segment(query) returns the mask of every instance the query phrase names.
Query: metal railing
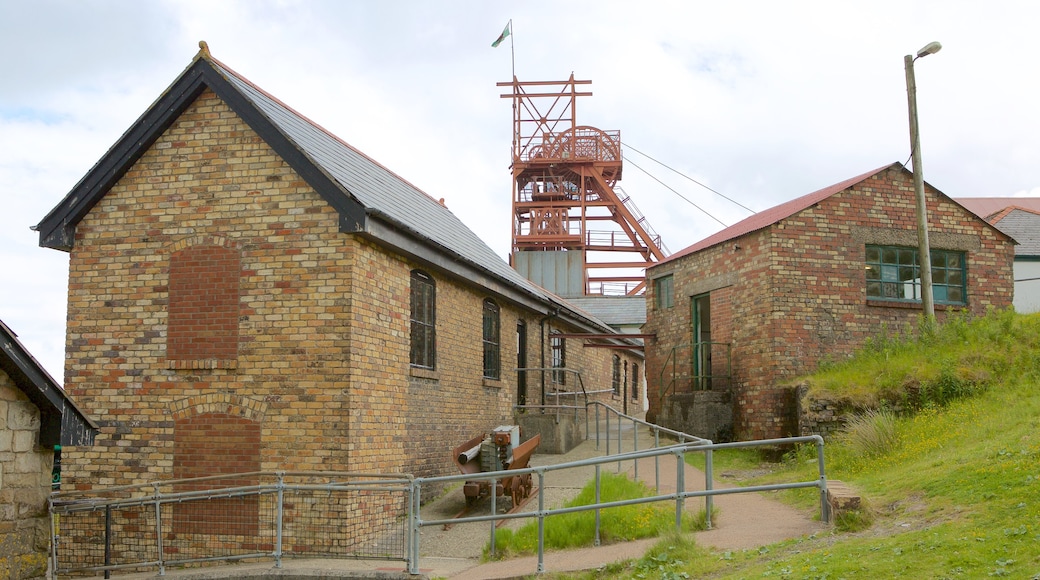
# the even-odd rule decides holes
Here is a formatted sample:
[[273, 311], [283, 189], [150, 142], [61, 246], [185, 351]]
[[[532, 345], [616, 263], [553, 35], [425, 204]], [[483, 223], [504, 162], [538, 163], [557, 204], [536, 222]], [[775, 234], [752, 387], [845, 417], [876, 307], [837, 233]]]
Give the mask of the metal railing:
[[[698, 342], [691, 344], [680, 344], [670, 349], [662, 364], [659, 376], [660, 392], [660, 401], [662, 405], [669, 394], [682, 392], [720, 390], [729, 388], [732, 384], [733, 371], [732, 364], [732, 344], [724, 342]], [[698, 365], [697, 357], [707, 357]]]
[[[606, 455], [563, 464], [514, 470], [435, 477], [417, 477], [412, 483], [415, 487], [412, 496], [414, 503], [410, 514], [412, 546], [410, 552], [417, 557], [409, 563], [409, 574], [419, 574], [420, 529], [427, 526], [456, 525], [479, 522], [489, 523], [491, 555], [495, 555], [495, 532], [499, 523], [508, 520], [535, 519], [538, 523], [538, 574], [545, 573], [545, 521], [552, 516], [581, 511], [596, 511], [595, 545], [599, 545], [599, 511], [614, 507], [664, 501], [675, 502], [675, 529], [681, 529], [686, 498], [705, 498], [705, 523], [710, 527], [713, 496], [816, 487], [820, 492], [821, 519], [825, 524], [831, 520], [827, 500], [827, 479], [824, 462], [824, 438], [813, 436], [733, 443], [714, 443], [622, 414], [607, 405], [594, 401], [588, 407], [596, 407], [596, 445], [598, 450], [602, 440], [606, 442]], [[713, 469], [713, 450], [763, 446], [793, 445], [812, 442], [816, 447], [818, 476], [815, 480], [729, 488], [720, 490], [713, 489], [711, 480]], [[469, 481], [488, 481], [494, 490], [501, 479], [525, 475], [534, 477], [538, 506], [535, 510], [498, 513], [496, 496], [492, 493], [490, 515], [454, 518], [449, 520], [423, 520], [418, 505], [422, 485], [448, 486]], [[639, 477], [639, 459], [654, 458], [654, 496], [620, 501], [600, 502], [600, 467], [616, 463], [619, 473], [623, 464], [631, 463], [635, 477]], [[595, 467], [596, 502], [579, 506], [548, 508], [545, 503], [545, 492], [550, 476], [559, 472], [590, 467]], [[622, 446], [622, 422], [629, 422], [635, 427], [643, 426], [652, 429], [655, 445], [642, 451], [636, 450], [610, 454], [609, 416], [616, 417], [618, 449]], [[684, 479], [686, 453], [705, 453], [705, 490], [687, 490]], [[673, 457], [676, 463], [675, 492], [661, 493], [660, 457]], [[599, 406], [607, 408], [604, 435], [601, 441]], [[677, 439], [680, 443], [660, 446], [661, 434]], [[633, 428], [632, 447], [639, 449], [638, 428]], [[587, 438], [592, 439], [591, 425], [587, 416]]]
[[[550, 515], [588, 511], [596, 512], [596, 541], [598, 545], [600, 511], [622, 506], [666, 501], [675, 503], [675, 524], [680, 528], [687, 499], [704, 497], [706, 522], [711, 528], [712, 498], [716, 495], [814, 487], [819, 490], [822, 522], [830, 521], [822, 437], [814, 436], [719, 444], [630, 417], [601, 402], [591, 401], [586, 407], [586, 438], [606, 447], [604, 456], [554, 465], [504, 471], [415, 478], [403, 475], [298, 472], [255, 473], [169, 481], [83, 492], [62, 492], [51, 495], [52, 551], [55, 573], [94, 572], [153, 567], [163, 576], [167, 566], [207, 562], [271, 558], [279, 568], [284, 557], [385, 559], [405, 561], [408, 573], [419, 574], [422, 527], [489, 522], [491, 553], [495, 554], [495, 531], [500, 521], [527, 518], [538, 521], [538, 573], [544, 572], [545, 522]], [[815, 443], [819, 477], [811, 481], [737, 488], [713, 489], [713, 451], [723, 449], [799, 444]], [[487, 481], [494, 490], [502, 479], [529, 475], [536, 481], [537, 509], [498, 514], [496, 494], [492, 493], [490, 515], [424, 520], [419, 505], [425, 486], [440, 490], [457, 483]], [[654, 493], [649, 497], [620, 501], [600, 502], [600, 472], [603, 465], [616, 464], [618, 471], [629, 462], [637, 479], [640, 460], [654, 459]], [[596, 502], [580, 506], [547, 508], [545, 495], [549, 480], [558, 473], [594, 467]], [[705, 454], [705, 489], [688, 489], [684, 474], [687, 453]], [[675, 490], [665, 492], [659, 466], [662, 458], [676, 461]], [[644, 446], [639, 437], [640, 429], [649, 429], [652, 436]], [[631, 445], [622, 437], [631, 425]]]
[[280, 568], [284, 557], [322, 557], [406, 560], [409, 528], [402, 516], [411, 504], [412, 477], [333, 472], [260, 472], [176, 480], [79, 492], [59, 492], [51, 495], [52, 557], [55, 574], [104, 571], [106, 578], [113, 570], [155, 568], [163, 575], [166, 567], [205, 562], [272, 558]]

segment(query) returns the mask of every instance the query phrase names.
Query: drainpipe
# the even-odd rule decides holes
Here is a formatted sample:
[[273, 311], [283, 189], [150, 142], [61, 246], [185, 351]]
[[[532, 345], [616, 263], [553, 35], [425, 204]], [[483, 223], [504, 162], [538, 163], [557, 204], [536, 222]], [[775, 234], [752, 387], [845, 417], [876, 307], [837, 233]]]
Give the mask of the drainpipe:
[[[545, 359], [546, 343], [546, 333], [545, 326], [548, 321], [554, 318], [558, 315], [558, 309], [552, 307], [548, 314], [539, 320], [540, 334], [540, 368], [546, 369]], [[545, 377], [546, 373], [543, 369], [540, 374], [541, 398], [540, 403], [543, 407], [542, 412], [544, 413], [546, 386]]]

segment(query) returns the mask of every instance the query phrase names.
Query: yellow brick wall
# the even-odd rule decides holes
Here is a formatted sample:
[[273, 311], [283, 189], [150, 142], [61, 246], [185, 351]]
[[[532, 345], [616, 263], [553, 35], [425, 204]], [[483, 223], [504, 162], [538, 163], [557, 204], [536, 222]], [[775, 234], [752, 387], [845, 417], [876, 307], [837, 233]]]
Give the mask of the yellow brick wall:
[[[488, 293], [392, 253], [368, 240], [338, 232], [338, 214], [214, 94], [206, 92], [177, 120], [78, 225], [70, 265], [66, 374], [70, 395], [102, 428], [92, 448], [67, 448], [63, 456], [63, 485], [66, 489], [124, 484], [173, 477], [174, 424], [193, 415], [213, 413], [245, 418], [260, 423], [262, 470], [337, 470], [434, 475], [451, 473], [450, 448], [479, 433], [511, 421], [516, 391], [516, 323], [520, 317], [527, 321], [529, 366], [540, 365], [539, 315], [497, 298], [501, 311], [502, 381], [485, 381], [482, 376], [482, 304]], [[238, 355], [234, 361], [169, 361], [165, 356], [170, 254], [198, 244], [233, 248], [240, 256]], [[409, 362], [409, 283], [414, 267], [432, 274], [437, 284], [437, 370], [433, 373], [412, 373]], [[611, 350], [581, 348], [581, 340], [568, 340], [568, 365], [587, 372], [586, 385], [609, 387]], [[538, 396], [538, 378], [530, 377], [529, 396]]]

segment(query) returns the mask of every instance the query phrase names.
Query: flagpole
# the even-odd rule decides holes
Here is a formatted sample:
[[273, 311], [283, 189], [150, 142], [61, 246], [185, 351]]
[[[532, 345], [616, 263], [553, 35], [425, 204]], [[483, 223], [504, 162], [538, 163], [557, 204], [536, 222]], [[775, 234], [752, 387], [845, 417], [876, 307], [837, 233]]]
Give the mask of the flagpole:
[[508, 24], [510, 32], [511, 58], [511, 70], [514, 82], [516, 78], [515, 71], [515, 50], [513, 37], [515, 36], [512, 23], [512, 19], [509, 19]]

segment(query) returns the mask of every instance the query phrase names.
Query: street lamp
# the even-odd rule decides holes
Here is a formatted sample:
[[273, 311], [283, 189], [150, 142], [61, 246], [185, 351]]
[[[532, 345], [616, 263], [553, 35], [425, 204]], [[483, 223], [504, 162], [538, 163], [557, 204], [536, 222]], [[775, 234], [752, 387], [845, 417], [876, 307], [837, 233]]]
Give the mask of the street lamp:
[[914, 60], [938, 52], [941, 48], [941, 43], [932, 41], [917, 52], [917, 56], [905, 55], [904, 60], [908, 96], [909, 118], [913, 166], [913, 177], [916, 199], [916, 206], [922, 302], [927, 322], [932, 323], [935, 319], [927, 219], [927, 213], [921, 156], [916, 97], [916, 85], [914, 73]]

